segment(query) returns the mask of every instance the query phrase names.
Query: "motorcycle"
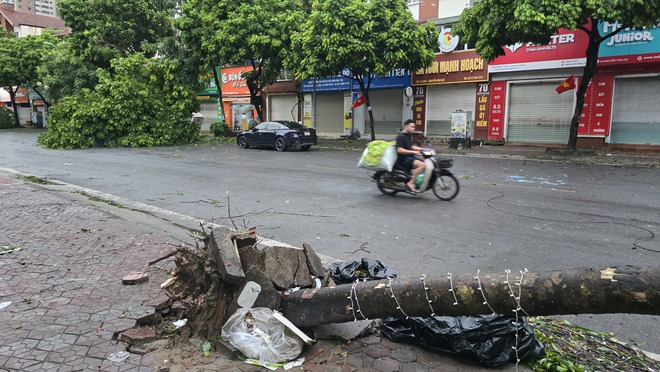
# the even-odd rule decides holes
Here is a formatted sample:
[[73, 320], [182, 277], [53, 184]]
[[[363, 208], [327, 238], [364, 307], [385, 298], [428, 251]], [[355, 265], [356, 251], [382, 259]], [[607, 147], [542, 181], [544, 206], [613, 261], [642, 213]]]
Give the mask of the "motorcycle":
[[412, 174], [407, 170], [395, 165], [391, 172], [386, 170], [379, 170], [373, 176], [373, 181], [377, 183], [378, 188], [384, 195], [394, 195], [399, 192], [403, 192], [415, 195], [432, 189], [434, 195], [441, 200], [445, 201], [449, 201], [453, 199], [458, 195], [460, 187], [457, 178], [447, 169], [452, 167], [453, 163], [453, 159], [441, 158], [436, 157], [436, 152], [432, 149], [424, 149], [421, 156], [426, 165], [424, 172], [418, 176], [415, 182], [417, 190], [413, 191], [406, 186]]

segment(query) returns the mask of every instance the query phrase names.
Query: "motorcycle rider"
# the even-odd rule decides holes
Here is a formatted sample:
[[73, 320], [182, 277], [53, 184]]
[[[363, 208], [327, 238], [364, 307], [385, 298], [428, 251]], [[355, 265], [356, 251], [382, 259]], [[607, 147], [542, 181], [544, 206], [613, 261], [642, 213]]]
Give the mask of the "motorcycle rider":
[[412, 170], [412, 175], [407, 184], [408, 189], [413, 192], [415, 191], [415, 178], [425, 170], [426, 166], [424, 162], [416, 157], [421, 154], [422, 148], [413, 144], [412, 134], [415, 129], [415, 123], [413, 119], [409, 119], [404, 122], [403, 127], [396, 140], [396, 149], [398, 156], [396, 163], [408, 171]]

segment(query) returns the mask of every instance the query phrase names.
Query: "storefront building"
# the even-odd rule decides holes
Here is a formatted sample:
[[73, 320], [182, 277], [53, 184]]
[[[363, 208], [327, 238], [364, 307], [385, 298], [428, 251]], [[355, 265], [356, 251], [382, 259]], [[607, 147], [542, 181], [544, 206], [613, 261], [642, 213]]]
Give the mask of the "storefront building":
[[[599, 52], [598, 70], [599, 86], [612, 87], [613, 92], [606, 91], [612, 98], [611, 110], [604, 110], [604, 115], [611, 114], [609, 135], [604, 138], [604, 142], [615, 147], [644, 147], [645, 145], [660, 146], [660, 86], [660, 26], [656, 28], [640, 30], [625, 30], [602, 43]], [[598, 24], [601, 34], [611, 32], [613, 25], [603, 22]], [[599, 102], [594, 102], [589, 108], [597, 113]], [[597, 92], [591, 96], [599, 97]]]
[[435, 60], [431, 66], [412, 72], [412, 84], [415, 96], [414, 115], [418, 130], [423, 131], [426, 137], [451, 137], [451, 117], [453, 112], [465, 112], [469, 118], [470, 137], [479, 138], [485, 138], [487, 134], [488, 112], [488, 66], [485, 60], [478, 56], [474, 50], [465, 50], [436, 54]]
[[[586, 34], [579, 30], [560, 30], [547, 45], [521, 44], [505, 46], [505, 55], [497, 58], [490, 63], [488, 69], [491, 76], [488, 138], [518, 144], [538, 144], [564, 146], [568, 141], [570, 124], [576, 102], [575, 89], [558, 94], [555, 88], [570, 76], [574, 76], [577, 85], [586, 62], [585, 53], [588, 42]], [[654, 41], [659, 29], [655, 28], [650, 30], [626, 30], [601, 44], [597, 71], [588, 88], [578, 131], [578, 147], [590, 147], [601, 148], [615, 145], [636, 146], [660, 146], [660, 107], [657, 103], [657, 96], [660, 92], [660, 41]], [[611, 31], [612, 25], [600, 23], [601, 34]]]
[[236, 66], [222, 68], [221, 73], [221, 84], [222, 102], [226, 117], [226, 121], [234, 132], [238, 132], [249, 129], [250, 125], [258, 121], [260, 121], [255, 112], [254, 107], [250, 102], [250, 93], [245, 79], [241, 76], [243, 71], [247, 71], [252, 68], [249, 66]]
[[266, 120], [274, 121], [279, 120], [302, 122], [302, 105], [303, 99], [300, 93], [300, 87], [286, 72], [280, 76], [276, 82], [264, 89], [266, 97], [265, 114]]
[[[303, 121], [306, 126], [314, 126], [319, 135], [328, 136], [341, 136], [356, 135], [365, 136], [370, 133], [368, 108], [365, 104], [352, 109], [351, 107], [361, 94], [359, 86], [354, 80], [343, 76], [338, 76], [320, 79], [313, 79], [302, 81], [301, 90], [303, 94]], [[375, 77], [371, 82], [369, 93], [371, 108], [374, 119], [374, 131], [377, 138], [390, 139], [400, 131], [403, 121], [413, 116], [412, 108], [413, 100], [410, 87], [411, 79], [410, 72], [404, 69], [391, 70], [386, 77]], [[343, 74], [349, 74], [346, 69]], [[367, 78], [365, 85], [370, 82]]]
[[[210, 128], [210, 124], [219, 121], [223, 121], [219, 104], [220, 98], [218, 90], [213, 74], [210, 70], [206, 75], [200, 76], [200, 82], [202, 82], [205, 89], [197, 93], [197, 100], [200, 105], [200, 109], [199, 113], [203, 115], [203, 121], [200, 129], [207, 132]], [[215, 68], [219, 71], [218, 67]]]

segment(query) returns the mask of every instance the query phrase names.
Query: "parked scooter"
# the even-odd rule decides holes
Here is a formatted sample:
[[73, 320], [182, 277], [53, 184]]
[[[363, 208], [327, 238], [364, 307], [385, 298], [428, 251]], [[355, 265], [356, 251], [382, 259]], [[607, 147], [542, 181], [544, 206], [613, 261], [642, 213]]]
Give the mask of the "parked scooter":
[[454, 199], [458, 194], [460, 186], [455, 176], [448, 170], [453, 164], [453, 159], [437, 159], [435, 150], [431, 149], [424, 149], [421, 156], [426, 165], [424, 172], [418, 176], [415, 182], [417, 189], [416, 191], [409, 190], [406, 184], [411, 176], [410, 170], [403, 169], [396, 165], [392, 171], [380, 170], [373, 175], [373, 179], [379, 189], [383, 194], [390, 195], [394, 195], [400, 192], [405, 192], [411, 194], [417, 194], [428, 190], [432, 190], [435, 196], [441, 200], [448, 201]]

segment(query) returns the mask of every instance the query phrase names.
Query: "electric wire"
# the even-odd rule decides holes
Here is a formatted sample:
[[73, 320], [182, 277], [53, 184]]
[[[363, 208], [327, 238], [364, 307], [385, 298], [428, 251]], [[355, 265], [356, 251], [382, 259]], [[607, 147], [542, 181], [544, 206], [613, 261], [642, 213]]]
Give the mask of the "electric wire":
[[656, 235], [650, 230], [646, 228], [629, 223], [623, 222], [601, 221], [573, 221], [556, 219], [540, 217], [530, 216], [518, 213], [507, 211], [496, 207], [491, 204], [494, 200], [503, 198], [507, 195], [499, 191], [494, 191], [500, 194], [489, 199], [486, 204], [490, 208], [496, 211], [507, 214], [519, 217], [543, 221], [572, 224], [603, 224], [627, 226], [641, 230], [649, 234], [649, 236], [644, 237], [640, 237], [634, 240], [632, 244], [634, 249], [639, 249], [660, 254], [660, 250], [653, 249], [642, 246], [638, 243], [654, 241]]

